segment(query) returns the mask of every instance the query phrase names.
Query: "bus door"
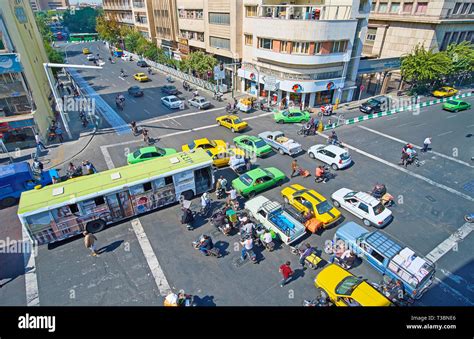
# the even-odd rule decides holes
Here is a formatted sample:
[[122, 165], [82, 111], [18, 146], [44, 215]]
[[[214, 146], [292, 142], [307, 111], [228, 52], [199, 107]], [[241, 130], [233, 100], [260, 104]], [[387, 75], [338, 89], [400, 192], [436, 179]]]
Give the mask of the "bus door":
[[107, 203], [111, 214], [112, 220], [118, 220], [129, 217], [133, 216], [134, 212], [132, 206], [129, 193], [128, 191], [123, 191], [115, 193], [110, 195], [106, 196]]

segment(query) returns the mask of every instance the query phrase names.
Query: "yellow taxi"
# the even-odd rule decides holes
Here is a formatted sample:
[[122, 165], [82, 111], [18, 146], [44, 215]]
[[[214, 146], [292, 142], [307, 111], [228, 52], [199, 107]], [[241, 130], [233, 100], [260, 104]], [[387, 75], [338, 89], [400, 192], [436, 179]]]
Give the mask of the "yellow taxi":
[[140, 82], [144, 82], [149, 80], [148, 76], [144, 73], [137, 73], [133, 75], [134, 79]]
[[439, 89], [432, 92], [432, 95], [436, 97], [450, 97], [458, 93], [458, 90], [452, 87], [444, 86]]
[[341, 212], [337, 209], [323, 196], [314, 190], [305, 188], [304, 186], [298, 184], [294, 184], [284, 188], [281, 192], [281, 194], [285, 202], [293, 207], [305, 216], [311, 213], [312, 217], [321, 223], [321, 227], [326, 228], [341, 218]]
[[243, 130], [248, 127], [248, 126], [247, 122], [242, 121], [239, 116], [233, 115], [226, 115], [222, 116], [216, 117], [217, 125], [225, 127], [229, 129], [234, 133]]
[[391, 306], [392, 304], [386, 297], [363, 279], [355, 276], [341, 267], [335, 264], [330, 264], [323, 269], [316, 277], [314, 283], [317, 288], [321, 288], [328, 296], [332, 303], [338, 306]]
[[216, 167], [221, 167], [229, 165], [230, 157], [237, 155], [243, 157], [245, 156], [245, 151], [242, 150], [234, 147], [234, 148], [223, 149], [215, 148], [208, 149], [207, 152], [212, 158], [213, 160], [213, 165]]
[[88, 48], [84, 48], [83, 47], [82, 52], [84, 55], [89, 54], [91, 54], [90, 50]]
[[197, 139], [188, 144], [182, 145], [182, 151], [188, 151], [193, 150], [197, 148], [201, 148], [207, 151], [207, 150], [211, 150], [211, 152], [216, 152], [213, 154], [218, 154], [219, 152], [223, 152], [227, 151], [227, 145], [224, 140], [210, 140], [206, 138], [201, 138], [203, 139]]

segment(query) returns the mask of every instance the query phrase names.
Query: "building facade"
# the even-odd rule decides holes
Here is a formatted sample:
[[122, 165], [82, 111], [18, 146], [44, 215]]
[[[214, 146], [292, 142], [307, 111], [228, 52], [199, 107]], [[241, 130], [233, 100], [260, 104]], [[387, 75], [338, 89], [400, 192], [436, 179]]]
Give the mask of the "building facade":
[[178, 43], [178, 26], [176, 0], [169, 0], [165, 1], [161, 0], [153, 0], [152, 2], [154, 22], [154, 31], [157, 45], [165, 50], [166, 53], [171, 57], [177, 49]]
[[27, 147], [34, 145], [34, 131], [38, 131], [45, 138], [50, 123], [54, 116], [52, 108], [53, 104], [50, 87], [42, 64], [48, 62], [42, 39], [36, 25], [33, 12], [27, 0], [9, 0], [4, 2], [0, 10], [0, 136], [9, 150]]
[[107, 20], [114, 20], [120, 25], [132, 27], [134, 26], [134, 19], [132, 10], [132, 6], [131, 4], [132, 0], [103, 0], [103, 5], [104, 15]]
[[292, 103], [306, 107], [315, 107], [327, 103], [343, 102], [352, 100], [358, 64], [362, 46], [362, 38], [365, 34], [370, 6], [369, 1], [349, 0], [331, 1], [330, 6], [320, 1], [293, 1], [291, 5], [269, 0], [245, 0], [243, 9], [242, 60], [242, 68], [237, 70], [242, 92], [269, 98], [274, 102]]
[[103, 7], [105, 17], [109, 20], [114, 20], [120, 25], [125, 26], [134, 27], [145, 37], [150, 40], [153, 40], [155, 36], [155, 32], [153, 10], [153, 0], [103, 0], [102, 8]]
[[37, 11], [54, 10], [59, 7], [69, 7], [69, 0], [29, 0], [30, 4], [33, 11]]

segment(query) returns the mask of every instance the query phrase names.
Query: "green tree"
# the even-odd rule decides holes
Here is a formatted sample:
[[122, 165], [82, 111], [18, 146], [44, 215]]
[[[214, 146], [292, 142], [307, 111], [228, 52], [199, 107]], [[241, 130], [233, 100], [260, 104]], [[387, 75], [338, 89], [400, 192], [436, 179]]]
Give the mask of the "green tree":
[[217, 59], [210, 55], [200, 51], [196, 51], [198, 52], [193, 52], [188, 55], [186, 59], [185, 59], [180, 63], [180, 67], [182, 71], [187, 72], [194, 70], [200, 75], [202, 75], [209, 71], [212, 71], [213, 67], [218, 63]]
[[449, 45], [445, 53], [451, 61], [451, 65], [450, 72], [447, 78], [448, 81], [452, 81], [461, 80], [465, 78], [474, 72], [474, 45], [468, 41], [464, 41], [458, 44], [453, 44]]
[[136, 52], [138, 47], [139, 43], [143, 43], [142, 40], [144, 39], [143, 37], [138, 31], [128, 28], [128, 32], [124, 31], [121, 32], [123, 35], [126, 49], [132, 52]]
[[418, 93], [423, 93], [427, 91], [439, 80], [450, 72], [451, 66], [451, 61], [445, 52], [433, 52], [433, 49], [427, 50], [422, 45], [417, 45], [414, 49], [411, 54], [406, 55], [401, 58], [401, 71], [404, 81], [410, 84], [412, 89]]
[[92, 33], [96, 32], [96, 20], [98, 15], [98, 11], [90, 7], [86, 7], [79, 10], [71, 11], [70, 9], [63, 14], [63, 25], [67, 26], [71, 33]]
[[[43, 39], [44, 46], [49, 62], [54, 63], [64, 63], [64, 56], [62, 52], [60, 52], [52, 47], [51, 44], [53, 40], [53, 36], [51, 31], [48, 25], [49, 20], [47, 14], [40, 12], [36, 14], [35, 18], [38, 29]], [[56, 74], [59, 69], [53, 67], [53, 73]]]
[[96, 30], [100, 38], [104, 40], [108, 41], [113, 44], [116, 44], [119, 40], [121, 36], [121, 32], [120, 27], [116, 21], [112, 20], [107, 20], [103, 15], [96, 18]]
[[45, 13], [41, 12], [39, 12], [35, 17], [36, 23], [39, 31], [44, 40], [49, 41], [53, 41], [53, 35], [48, 24], [49, 22]]

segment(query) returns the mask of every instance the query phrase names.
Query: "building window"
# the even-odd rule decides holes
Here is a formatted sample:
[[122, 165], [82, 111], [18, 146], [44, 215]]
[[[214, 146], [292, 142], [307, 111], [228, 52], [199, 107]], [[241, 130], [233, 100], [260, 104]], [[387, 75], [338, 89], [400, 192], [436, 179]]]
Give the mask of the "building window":
[[452, 14], [456, 15], [456, 13], [457, 15], [461, 6], [461, 3], [458, 2], [456, 3], [455, 4]]
[[309, 50], [310, 44], [309, 42], [294, 42], [293, 44], [291, 53], [294, 54], [309, 54]]
[[466, 40], [466, 41], [470, 41], [470, 42], [474, 43], [474, 31], [470, 31], [467, 33]]
[[461, 32], [458, 40], [459, 43], [463, 42], [465, 40], [466, 34], [468, 32]]
[[332, 53], [342, 53], [346, 51], [347, 47], [347, 41], [345, 40], [341, 40], [343, 41], [335, 41], [332, 43], [331, 52]]
[[409, 2], [411, 3], [404, 3], [403, 6], [402, 12], [405, 13], [411, 13], [413, 9], [413, 3]]
[[452, 32], [446, 32], [443, 38], [440, 48], [441, 51], [446, 50], [446, 49], [448, 45], [449, 40], [451, 33]]
[[280, 53], [291, 53], [291, 42], [287, 41], [281, 41], [280, 44]]
[[272, 49], [272, 41], [271, 39], [261, 38], [259, 40], [259, 48], [264, 49]]
[[461, 11], [461, 14], [467, 14], [467, 11], [469, 7], [469, 3], [464, 3]]
[[375, 41], [376, 37], [377, 28], [368, 28], [366, 39], [366, 42], [369, 44], [373, 45], [374, 41]]
[[256, 17], [257, 15], [257, 6], [246, 6], [245, 9], [246, 13], [246, 17]]
[[209, 13], [209, 22], [210, 24], [225, 25], [230, 25], [230, 14], [228, 13]]
[[249, 34], [245, 34], [245, 45], [252, 46], [253, 44], [253, 35]]
[[320, 54], [321, 52], [322, 43], [320, 42], [315, 42], [315, 45], [314, 54]]
[[227, 39], [215, 37], [210, 36], [210, 46], [216, 48], [224, 49], [226, 50], [230, 50], [230, 39]]
[[390, 13], [398, 13], [400, 9], [400, 3], [394, 2], [395, 3], [391, 3], [390, 9]]
[[425, 2], [419, 2], [417, 5], [416, 10], [416, 14], [425, 14], [427, 10], [427, 4], [429, 3]]
[[471, 3], [470, 11], [469, 9], [469, 14], [474, 14], [474, 3], [472, 5]]
[[375, 12], [376, 4], [375, 0], [374, 2], [373, 0], [371, 3], [371, 10], [369, 11], [374, 12]]
[[452, 44], [457, 42], [457, 39], [459, 35], [459, 32], [453, 32], [450, 40], [449, 44]]
[[381, 13], [385, 13], [387, 12], [387, 8], [388, 4], [386, 3], [379, 3], [378, 12]]

